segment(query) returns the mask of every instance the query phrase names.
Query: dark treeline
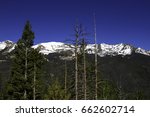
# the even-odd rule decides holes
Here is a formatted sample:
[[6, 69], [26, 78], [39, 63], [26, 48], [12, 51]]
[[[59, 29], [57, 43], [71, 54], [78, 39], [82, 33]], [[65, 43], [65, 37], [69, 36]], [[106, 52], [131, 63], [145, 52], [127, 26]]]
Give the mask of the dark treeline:
[[[96, 68], [101, 68], [100, 61], [96, 60], [96, 64], [94, 56], [87, 54], [87, 50], [85, 49], [88, 43], [86, 38], [87, 34], [84, 29], [82, 25], [75, 25], [74, 30], [74, 39], [72, 43], [74, 44], [73, 48], [74, 52], [72, 59], [67, 59], [70, 55], [68, 51], [64, 52], [60, 52], [56, 54], [55, 53], [47, 55], [47, 56], [40, 53], [38, 49], [34, 49], [32, 48], [34, 41], [34, 33], [32, 30], [31, 24], [27, 21], [22, 34], [21, 38], [19, 39], [11, 56], [11, 60], [10, 77], [2, 88], [2, 76], [0, 73], [0, 99], [23, 100], [35, 100], [39, 99], [54, 100], [74, 100], [72, 99], [80, 100], [89, 99], [87, 100], [104, 99], [142, 99], [143, 97], [142, 93], [139, 89], [138, 91], [130, 95], [123, 91], [121, 85], [105, 78], [104, 77], [101, 71]], [[63, 45], [66, 46], [72, 46], [70, 45]], [[95, 42], [95, 47], [97, 46]]]

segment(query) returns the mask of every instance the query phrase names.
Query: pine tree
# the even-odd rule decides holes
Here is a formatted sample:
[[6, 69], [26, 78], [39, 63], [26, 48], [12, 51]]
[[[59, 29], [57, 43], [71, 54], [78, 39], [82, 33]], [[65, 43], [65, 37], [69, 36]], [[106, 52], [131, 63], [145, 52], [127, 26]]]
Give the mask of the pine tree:
[[110, 100], [114, 100], [118, 99], [118, 92], [117, 85], [116, 87], [112, 81], [105, 80], [101, 80], [101, 87], [98, 88], [98, 91], [102, 92], [100, 93], [102, 94], [98, 95], [98, 99]]
[[31, 77], [29, 82], [31, 87], [31, 99], [35, 100], [36, 99], [40, 99], [44, 98], [41, 96], [43, 95], [42, 92], [43, 87], [42, 89], [43, 84], [42, 83], [42, 78], [41, 80], [43, 69], [42, 71], [42, 66], [45, 62], [44, 56], [40, 53], [39, 52], [37, 49], [32, 49], [32, 50], [29, 61], [30, 66], [32, 69], [31, 68], [31, 73], [30, 77]]
[[8, 94], [9, 92], [12, 96], [10, 97], [13, 99], [28, 99], [27, 95], [27, 90], [31, 89], [27, 86], [29, 85], [27, 79], [28, 81], [29, 74], [28, 74], [30, 71], [28, 67], [29, 66], [28, 64], [29, 54], [31, 51], [31, 47], [33, 44], [34, 34], [31, 29], [31, 26], [28, 20], [24, 28], [22, 36], [18, 41], [16, 46], [15, 47], [15, 51], [13, 59], [11, 75], [10, 87], [11, 91], [9, 89]]
[[45, 96], [45, 99], [48, 100], [66, 100], [70, 99], [70, 94], [65, 92], [65, 91], [61, 85], [58, 80], [56, 80], [51, 84], [50, 84], [48, 88], [48, 92]]
[[16, 46], [15, 49], [12, 66], [11, 75], [11, 80], [8, 87], [9, 87], [8, 93], [10, 97], [8, 98], [11, 99], [35, 99], [35, 84], [37, 75], [37, 69], [41, 67], [41, 64], [38, 65], [40, 66], [37, 66], [38, 62], [42, 60], [42, 57], [37, 50], [35, 50], [32, 48], [34, 39], [34, 33], [32, 32], [32, 28], [29, 22], [28, 20], [24, 28], [22, 36], [18, 41]]

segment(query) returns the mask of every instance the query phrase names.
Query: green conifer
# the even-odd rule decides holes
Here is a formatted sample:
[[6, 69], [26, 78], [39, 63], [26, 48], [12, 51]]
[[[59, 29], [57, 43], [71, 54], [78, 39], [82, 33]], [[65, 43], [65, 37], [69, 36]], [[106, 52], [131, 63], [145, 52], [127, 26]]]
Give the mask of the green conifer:
[[[34, 32], [32, 32], [32, 28], [28, 20], [24, 28], [22, 36], [18, 41], [16, 46], [15, 47], [15, 51], [14, 53], [12, 66], [11, 73], [11, 79], [8, 88], [8, 92], [9, 98], [7, 99], [36, 99], [36, 96], [38, 93], [38, 91], [34, 88], [38, 85], [37, 84], [39, 75], [38, 75], [42, 65], [43, 56], [36, 50], [35, 51], [32, 47], [34, 42]], [[36, 91], [37, 91], [37, 93], [35, 92]], [[33, 93], [34, 91], [34, 95]]]

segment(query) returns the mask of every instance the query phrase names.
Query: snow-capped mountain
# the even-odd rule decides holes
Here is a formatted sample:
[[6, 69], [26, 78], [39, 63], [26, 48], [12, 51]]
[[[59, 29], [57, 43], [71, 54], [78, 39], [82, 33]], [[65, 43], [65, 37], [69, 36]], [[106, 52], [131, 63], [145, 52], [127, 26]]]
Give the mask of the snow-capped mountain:
[[[103, 57], [107, 55], [113, 56], [120, 55], [124, 56], [127, 55], [131, 55], [133, 53], [137, 53], [145, 55], [150, 56], [150, 51], [147, 51], [141, 48], [136, 48], [130, 45], [121, 43], [122, 44], [111, 45], [103, 43], [102, 44], [98, 44], [97, 47], [97, 51], [99, 56], [102, 57]], [[48, 42], [46, 43], [41, 43], [33, 46], [33, 48], [37, 49], [42, 53], [46, 55], [47, 55], [51, 53], [56, 53], [65, 51], [69, 51], [73, 53], [71, 54], [74, 54], [74, 46], [70, 44], [66, 44], [61, 42]], [[8, 41], [0, 42], [0, 51], [4, 51], [2, 52], [8, 53], [12, 51], [13, 50], [14, 50], [16, 44], [11, 41], [7, 40]], [[89, 55], [90, 54], [94, 54], [95, 52], [95, 45], [93, 44], [88, 44], [86, 48], [86, 49]]]
[[134, 51], [137, 53], [138, 53], [150, 56], [150, 51], [147, 51], [141, 48], [138, 48]]
[[55, 53], [63, 51], [71, 50], [71, 48], [63, 43], [61, 42], [46, 42], [48, 43], [44, 43], [38, 44], [32, 47], [36, 49], [37, 49], [42, 53], [46, 55], [50, 54], [51, 53]]
[[1, 42], [0, 43], [0, 51], [3, 51], [3, 53], [9, 53], [15, 49], [15, 46], [16, 44], [9, 40]]
[[[136, 53], [142, 54], [150, 56], [150, 51], [146, 51], [146, 50], [140, 48], [136, 48], [132, 46], [127, 44], [124, 44], [120, 43], [122, 44], [111, 45], [103, 43], [102, 44], [98, 44], [97, 47], [98, 55], [101, 57], [108, 55], [114, 56], [119, 55], [124, 55], [122, 56], [129, 55], [130, 55], [135, 52]], [[69, 45], [59, 42], [47, 42], [49, 43], [44, 43], [38, 44], [32, 47], [37, 48], [41, 51], [40, 52], [47, 55], [51, 53], [55, 53], [63, 51], [72, 51], [73, 54], [74, 50], [74, 46], [73, 45]], [[88, 44], [86, 48], [87, 52], [90, 54], [94, 54], [95, 52], [95, 45], [93, 44]]]
[[98, 48], [102, 50], [98, 53], [99, 56], [112, 55], [112, 56], [119, 55], [123, 55], [123, 56], [127, 55], [131, 55], [134, 50], [134, 47], [133, 47], [129, 45], [120, 43], [122, 44], [111, 45], [105, 44], [104, 44], [105, 43], [101, 44], [101, 48]]

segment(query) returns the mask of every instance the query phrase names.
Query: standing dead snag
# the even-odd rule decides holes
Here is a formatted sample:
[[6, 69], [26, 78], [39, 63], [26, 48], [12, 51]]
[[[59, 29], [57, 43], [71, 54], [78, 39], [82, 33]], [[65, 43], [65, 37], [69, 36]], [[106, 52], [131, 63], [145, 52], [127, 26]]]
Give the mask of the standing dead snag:
[[65, 98], [67, 95], [67, 61], [65, 59]]
[[86, 49], [86, 45], [84, 36], [87, 34], [85, 33], [82, 25], [80, 24], [81, 25], [76, 25], [75, 28], [75, 38], [76, 36], [75, 45], [75, 76], [76, 80], [75, 78], [76, 84], [75, 83], [76, 89], [76, 95], [77, 93], [76, 98], [77, 100], [79, 95], [78, 93], [78, 89], [79, 91], [78, 86], [78, 75], [79, 75], [78, 71], [80, 71], [78, 64], [80, 64], [77, 62], [79, 62], [78, 58], [78, 54], [81, 54], [83, 63], [83, 78], [82, 76], [83, 80], [83, 84], [84, 82], [83, 86], [84, 98], [86, 101], [87, 97], [87, 80], [86, 76], [87, 78], [86, 73], [86, 51], [85, 53]]
[[78, 44], [80, 32], [79, 31], [79, 27], [77, 24], [74, 29], [75, 33], [75, 92], [76, 98], [74, 99], [78, 100], [78, 51], [77, 53], [78, 49]]
[[86, 59], [85, 50], [86, 48], [85, 43], [85, 39], [83, 37], [83, 62], [84, 74], [83, 73], [84, 81], [84, 98], [86, 101], [87, 97], [87, 83], [86, 70]]
[[98, 77], [97, 64], [97, 41], [96, 28], [96, 23], [95, 12], [94, 14], [94, 35], [95, 49], [95, 98], [97, 101], [98, 93]]

